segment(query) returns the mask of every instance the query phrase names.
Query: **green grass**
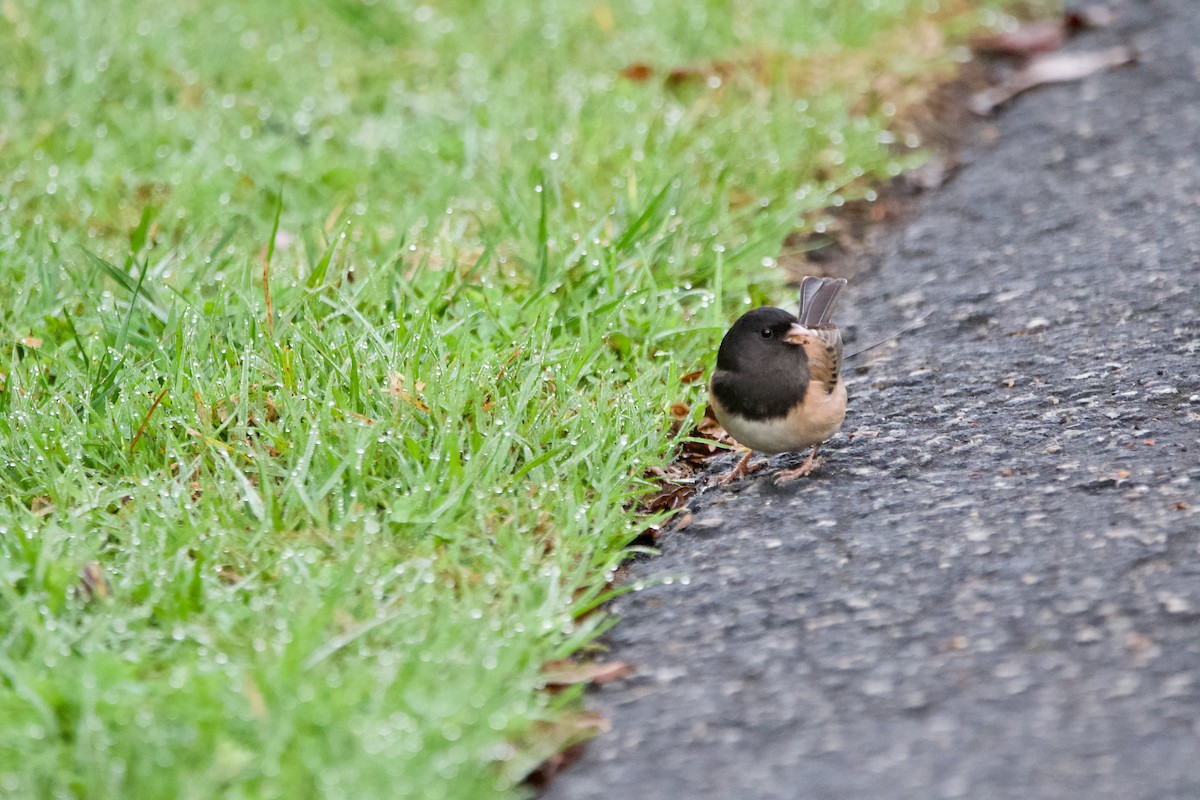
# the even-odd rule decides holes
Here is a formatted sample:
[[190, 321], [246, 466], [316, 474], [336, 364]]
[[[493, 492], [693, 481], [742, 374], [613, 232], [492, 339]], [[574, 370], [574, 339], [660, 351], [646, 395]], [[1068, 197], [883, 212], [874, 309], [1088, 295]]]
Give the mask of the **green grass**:
[[[577, 733], [578, 693], [541, 693], [541, 664], [585, 649], [608, 621], [594, 613], [629, 542], [647, 522], [634, 512], [646, 468], [670, 460], [669, 404], [702, 404], [701, 386], [680, 384], [680, 374], [705, 366], [725, 325], [747, 304], [788, 298], [774, 261], [784, 237], [820, 209], [861, 194], [912, 159], [887, 146], [887, 98], [857, 91], [864, 68], [898, 74], [905, 86], [949, 62], [939, 48], [888, 50], [938, 5], [910, 0], [759, 3], [530, 2], [249, 2], [6, 0], [0, 6], [0, 455], [0, 796], [15, 798], [481, 798], [518, 795], [526, 771]], [[722, 72], [672, 86], [663, 69], [728, 60]], [[944, 2], [936, 24], [962, 28], [979, 18]], [[655, 68], [646, 82], [620, 77], [634, 61]], [[112, 585], [79, 580], [94, 561]]]

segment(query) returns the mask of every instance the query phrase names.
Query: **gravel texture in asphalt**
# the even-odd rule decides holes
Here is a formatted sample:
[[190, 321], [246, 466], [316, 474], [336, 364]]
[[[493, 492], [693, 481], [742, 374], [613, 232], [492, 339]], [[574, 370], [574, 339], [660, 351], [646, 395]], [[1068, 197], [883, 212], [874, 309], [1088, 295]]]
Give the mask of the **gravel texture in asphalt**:
[[1189, 0], [1130, 1], [1118, 6], [1114, 26], [1078, 37], [1068, 51], [1133, 43], [1141, 63], [1024, 95], [994, 120], [952, 181], [925, 197], [916, 220], [889, 236], [842, 298], [837, 319], [867, 341], [931, 310], [925, 326], [850, 368], [850, 411], [814, 476], [776, 488], [770, 472], [799, 462], [798, 455], [774, 458], [769, 468], [727, 489], [708, 488], [697, 497], [693, 524], [662, 539], [662, 556], [635, 564], [632, 579], [652, 584], [614, 603], [623, 621], [607, 636], [611, 657], [635, 663], [637, 675], [593, 692], [588, 701], [614, 724], [543, 794], [546, 799], [687, 798], [1195, 800], [1200, 797], [1200, 4]]

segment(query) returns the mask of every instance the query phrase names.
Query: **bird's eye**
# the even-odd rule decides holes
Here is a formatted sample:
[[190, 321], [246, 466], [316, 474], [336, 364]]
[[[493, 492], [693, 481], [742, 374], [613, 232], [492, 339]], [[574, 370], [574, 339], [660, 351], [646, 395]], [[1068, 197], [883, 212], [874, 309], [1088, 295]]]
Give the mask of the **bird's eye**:
[[761, 336], [765, 339], [770, 339], [774, 335], [774, 331], [770, 328], [763, 328], [760, 332]]

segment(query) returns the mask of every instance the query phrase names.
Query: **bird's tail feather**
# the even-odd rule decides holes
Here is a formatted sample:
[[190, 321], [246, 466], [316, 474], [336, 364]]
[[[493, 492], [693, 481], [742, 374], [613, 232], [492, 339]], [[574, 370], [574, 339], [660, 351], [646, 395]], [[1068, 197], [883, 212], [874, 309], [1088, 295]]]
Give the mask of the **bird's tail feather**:
[[829, 323], [840, 292], [847, 283], [846, 279], [819, 278], [808, 276], [802, 279], [801, 290], [801, 300], [799, 318], [800, 323], [806, 327], [815, 328]]

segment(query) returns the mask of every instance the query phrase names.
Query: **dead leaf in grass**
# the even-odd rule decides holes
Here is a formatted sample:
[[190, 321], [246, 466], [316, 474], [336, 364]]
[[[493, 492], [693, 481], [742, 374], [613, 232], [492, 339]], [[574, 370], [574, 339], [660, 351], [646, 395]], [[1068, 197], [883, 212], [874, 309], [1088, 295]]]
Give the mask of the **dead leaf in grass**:
[[101, 565], [96, 562], [90, 562], [81, 569], [76, 590], [78, 595], [85, 600], [90, 601], [103, 599], [111, 596], [112, 592], [111, 586]]
[[635, 82], [644, 82], [650, 79], [653, 72], [652, 68], [647, 64], [643, 62], [633, 62], [620, 71], [620, 76], [626, 79]]
[[233, 585], [243, 581], [243, 575], [233, 565], [225, 564], [219, 567], [217, 574], [220, 581], [227, 585]]
[[254, 719], [261, 721], [267, 718], [267, 709], [264, 696], [256, 682], [248, 674], [243, 679], [242, 694], [247, 700], [251, 714]]
[[554, 777], [581, 755], [583, 742], [595, 735], [611, 730], [611, 722], [598, 712], [583, 712], [554, 723], [540, 723], [535, 725], [529, 735], [531, 740], [525, 743], [524, 752], [509, 763], [510, 775], [524, 781], [535, 789], [544, 789]]
[[543, 666], [543, 675], [546, 688], [560, 688], [577, 684], [601, 685], [611, 683], [631, 675], [636, 670], [630, 662], [618, 661], [582, 663], [566, 659], [549, 662]]
[[694, 66], [681, 66], [670, 69], [665, 81], [668, 86], [675, 87], [690, 83], [703, 83], [711, 87], [715, 88], [732, 73], [733, 65], [729, 62], [715, 61], [710, 64]]
[[667, 485], [657, 494], [643, 504], [643, 509], [649, 513], [655, 513], [677, 509], [685, 505], [695, 490], [695, 485], [689, 484], [674, 486]]
[[1058, 50], [1066, 40], [1067, 32], [1065, 18], [1043, 20], [1021, 24], [1013, 30], [975, 36], [970, 41], [971, 48], [977, 53], [995, 55], [1021, 56], [1026, 57]]
[[737, 74], [746, 73], [762, 78], [765, 72], [763, 60], [760, 56], [737, 60], [715, 60], [689, 65], [684, 65], [667, 68], [656, 68], [646, 62], [632, 62], [619, 72], [622, 78], [635, 82], [647, 82], [657, 73], [663, 75], [663, 82], [667, 87], [676, 88], [691, 84], [699, 84], [715, 89]]
[[691, 440], [680, 444], [679, 460], [698, 468], [710, 459], [721, 454], [725, 451], [720, 445], [733, 445], [734, 441], [714, 418], [710, 407], [706, 407], [703, 419], [690, 433]]
[[1039, 57], [1030, 61], [1028, 65], [1014, 73], [997, 86], [973, 95], [968, 105], [973, 112], [981, 116], [985, 116], [1023, 92], [1042, 85], [1080, 80], [1095, 73], [1135, 62], [1137, 57], [1130, 47], [1116, 46], [1105, 50], [1076, 53], [1059, 53]]
[[[396, 398], [404, 401], [413, 407], [423, 412], [429, 412], [429, 407], [405, 388], [407, 377], [397, 372], [390, 372], [388, 378], [388, 385], [386, 390]], [[416, 381], [415, 390], [418, 395], [424, 392], [425, 386], [424, 382]]]

